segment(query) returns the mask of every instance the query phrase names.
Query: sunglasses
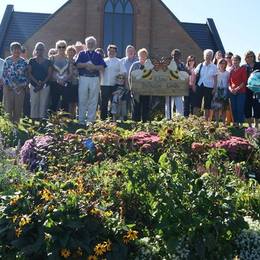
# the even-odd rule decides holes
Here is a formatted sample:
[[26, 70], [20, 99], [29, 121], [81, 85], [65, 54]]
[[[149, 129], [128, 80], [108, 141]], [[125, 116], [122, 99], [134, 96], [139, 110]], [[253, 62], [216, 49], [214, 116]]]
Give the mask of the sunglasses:
[[58, 46], [58, 49], [65, 49], [67, 47], [65, 46]]

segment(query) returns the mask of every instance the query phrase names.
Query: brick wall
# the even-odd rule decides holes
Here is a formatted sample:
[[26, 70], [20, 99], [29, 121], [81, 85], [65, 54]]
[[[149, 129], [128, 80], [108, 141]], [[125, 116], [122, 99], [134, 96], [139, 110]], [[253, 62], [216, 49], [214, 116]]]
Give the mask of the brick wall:
[[[145, 47], [149, 50], [152, 56], [169, 56], [172, 49], [177, 48], [181, 49], [184, 60], [188, 55], [193, 54], [200, 58], [202, 55], [202, 51], [194, 41], [190, 37], [171, 13], [161, 4], [160, 0], [132, 0], [134, 7], [134, 44], [137, 49]], [[84, 41], [84, 38], [89, 35], [94, 35], [97, 39], [99, 46], [103, 47], [103, 16], [105, 0], [72, 0], [60, 10], [37, 32], [25, 43], [30, 52], [37, 41], [41, 41], [45, 42], [48, 48], [55, 47], [55, 42], [59, 39], [65, 39], [69, 44], [74, 43], [78, 40]]]
[[78, 40], [83, 41], [85, 36], [86, 19], [85, 0], [72, 0], [56, 13], [52, 17], [46, 24], [41, 27], [39, 31], [38, 31], [30, 38], [26, 41], [25, 45], [30, 53], [31, 53], [35, 45], [39, 40], [45, 43], [48, 49], [55, 47], [56, 40], [66, 40], [70, 44], [74, 43]]

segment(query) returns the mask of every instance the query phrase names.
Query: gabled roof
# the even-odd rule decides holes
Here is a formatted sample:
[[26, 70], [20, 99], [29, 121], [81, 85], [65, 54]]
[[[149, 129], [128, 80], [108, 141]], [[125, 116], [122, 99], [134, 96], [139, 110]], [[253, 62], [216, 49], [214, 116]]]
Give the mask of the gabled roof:
[[[211, 49], [215, 52], [219, 50], [223, 52], [225, 52], [224, 48], [217, 31], [213, 31], [215, 26], [214, 21], [211, 19], [207, 19], [207, 24], [191, 23], [182, 23], [182, 24], [184, 28], [187, 32], [194, 40], [199, 46], [202, 50], [207, 49]], [[211, 25], [212, 27], [209, 26]]]
[[50, 14], [39, 13], [21, 12], [14, 12], [13, 7], [14, 6], [8, 5], [0, 27], [0, 57], [3, 50], [9, 47], [10, 43], [14, 41], [18, 41], [22, 44], [34, 33], [38, 30], [43, 23], [50, 17]]
[[[14, 5], [8, 5], [6, 9], [5, 13], [0, 26], [0, 57], [4, 49], [9, 48], [10, 43], [14, 41], [18, 41], [22, 44], [41, 28], [45, 24], [61, 10], [66, 5], [72, 1], [68, 0], [65, 4], [58, 9], [54, 14], [35, 13], [23, 12], [14, 12]], [[183, 28], [188, 34], [198, 45], [202, 49], [211, 49], [214, 51], [220, 50], [224, 52], [224, 48], [219, 35], [213, 19], [207, 19], [207, 23], [203, 24], [195, 23], [180, 22], [179, 20], [163, 2], [159, 0], [160, 2], [167, 10], [172, 16]]]

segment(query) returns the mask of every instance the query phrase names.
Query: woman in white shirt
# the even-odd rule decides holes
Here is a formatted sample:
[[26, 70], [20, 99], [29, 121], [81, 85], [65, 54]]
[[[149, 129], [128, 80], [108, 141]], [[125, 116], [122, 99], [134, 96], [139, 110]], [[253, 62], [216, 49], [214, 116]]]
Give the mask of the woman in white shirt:
[[202, 105], [202, 100], [204, 99], [205, 120], [206, 118], [207, 122], [210, 118], [210, 113], [212, 98], [216, 91], [217, 79], [217, 67], [216, 65], [212, 63], [213, 53], [213, 51], [209, 49], [205, 50], [204, 51], [204, 62], [199, 64], [195, 69], [195, 73], [197, 76], [196, 97], [196, 101], [194, 107], [194, 115], [198, 115]]
[[217, 85], [217, 87], [212, 103], [212, 107], [214, 114], [214, 118], [217, 123], [218, 123], [221, 115], [222, 115], [222, 121], [225, 125], [226, 116], [226, 112], [228, 107], [228, 90], [230, 73], [226, 70], [227, 65], [227, 61], [224, 59], [220, 59], [218, 63]]

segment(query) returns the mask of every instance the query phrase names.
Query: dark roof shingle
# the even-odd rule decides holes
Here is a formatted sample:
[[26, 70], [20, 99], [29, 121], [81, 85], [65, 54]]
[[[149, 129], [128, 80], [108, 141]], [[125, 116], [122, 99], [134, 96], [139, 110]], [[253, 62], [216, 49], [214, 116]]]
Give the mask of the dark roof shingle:
[[3, 49], [8, 48], [11, 42], [16, 41], [20, 42], [22, 44], [34, 33], [38, 30], [43, 23], [47, 20], [50, 15], [51, 14], [37, 13], [17, 12], [13, 12], [12, 15], [10, 23], [7, 30], [5, 38], [3, 44]]
[[214, 41], [210, 31], [207, 25], [206, 24], [188, 23], [182, 23], [182, 24], [184, 28], [194, 41], [198, 44], [201, 49], [211, 49], [215, 51], [217, 50], [217, 47]]

